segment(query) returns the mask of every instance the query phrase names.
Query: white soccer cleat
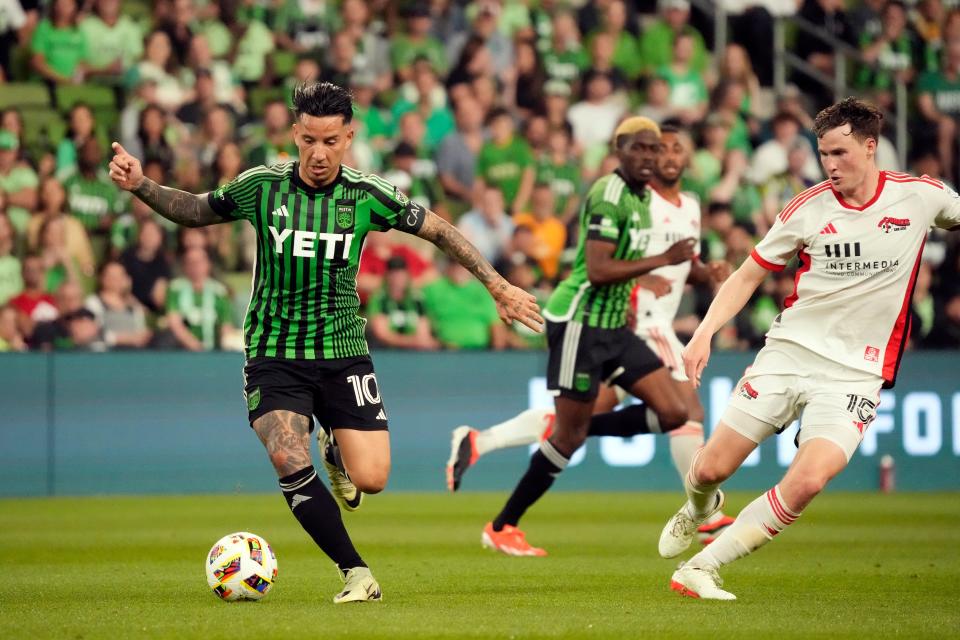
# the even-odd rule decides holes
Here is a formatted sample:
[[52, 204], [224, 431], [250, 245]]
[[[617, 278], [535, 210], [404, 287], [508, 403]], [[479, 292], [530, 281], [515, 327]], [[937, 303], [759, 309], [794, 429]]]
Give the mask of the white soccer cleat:
[[337, 604], [353, 602], [378, 602], [382, 600], [382, 593], [378, 583], [368, 567], [355, 567], [340, 575], [345, 584], [343, 590], [333, 597], [333, 602]]
[[683, 563], [672, 575], [670, 586], [672, 590], [684, 596], [701, 599], [722, 600], [737, 600], [735, 595], [721, 588], [723, 583], [716, 569], [695, 567]]
[[346, 511], [355, 511], [361, 507], [363, 494], [356, 487], [342, 469], [336, 464], [333, 449], [336, 445], [331, 435], [319, 427], [317, 437], [319, 452], [329, 479], [332, 493]]
[[689, 514], [686, 502], [680, 509], [666, 524], [661, 533], [658, 546], [659, 554], [664, 558], [673, 558], [685, 551], [691, 544], [698, 531], [700, 524], [711, 517], [722, 508], [724, 501], [724, 493], [718, 489], [715, 507], [701, 519], [695, 519]]

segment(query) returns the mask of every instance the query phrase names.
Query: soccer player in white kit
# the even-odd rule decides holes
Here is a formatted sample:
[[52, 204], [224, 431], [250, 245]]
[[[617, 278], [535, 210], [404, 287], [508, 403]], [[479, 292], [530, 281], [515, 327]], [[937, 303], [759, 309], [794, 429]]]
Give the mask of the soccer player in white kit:
[[745, 507], [730, 527], [672, 574], [671, 588], [684, 595], [708, 599], [734, 600], [736, 596], [722, 589], [717, 569], [757, 550], [795, 521], [814, 497], [845, 467], [875, 416], [880, 389], [893, 386], [909, 330], [910, 303], [928, 228], [960, 229], [960, 197], [937, 180], [878, 170], [874, 159], [883, 116], [875, 107], [850, 97], [818, 113], [814, 126], [822, 165], [829, 179], [797, 195], [780, 213], [772, 228], [743, 265], [724, 283], [683, 354], [687, 374], [697, 384], [709, 358], [712, 335], [742, 308], [769, 271], [781, 271], [792, 257], [799, 257], [795, 289], [768, 332], [766, 344], [735, 388], [726, 412], [704, 448], [695, 457], [685, 483], [689, 501], [665, 524], [658, 547], [662, 557], [676, 557], [688, 547], [700, 523], [724, 503], [719, 487], [764, 439], [781, 431], [802, 413], [798, 453], [781, 481]]
[[[696, 452], [704, 443], [703, 421], [704, 411], [693, 385], [689, 383], [682, 364], [682, 344], [675, 334], [672, 324], [677, 312], [686, 282], [720, 282], [730, 275], [730, 264], [720, 261], [704, 265], [696, 258], [690, 261], [658, 268], [642, 278], [633, 292], [631, 304], [636, 316], [636, 333], [662, 361], [679, 387], [688, 411], [687, 424], [669, 432], [671, 457], [682, 481]], [[648, 256], [662, 253], [680, 239], [700, 237], [701, 206], [694, 198], [680, 191], [679, 182], [689, 160], [689, 142], [678, 128], [665, 124], [661, 129], [661, 148], [658, 155], [654, 181], [650, 182], [652, 228], [645, 230], [643, 241]], [[533, 444], [550, 436], [553, 424], [554, 409], [529, 409], [504, 422], [481, 431], [465, 426], [454, 429], [451, 445], [451, 455], [447, 465], [447, 482], [449, 490], [456, 491], [466, 471], [480, 456], [495, 450]], [[719, 512], [699, 527], [700, 539], [707, 544], [725, 527], [733, 523], [733, 519]], [[594, 414], [605, 414], [629, 395], [622, 389], [602, 388]], [[598, 434], [591, 423], [591, 435], [611, 435], [603, 430]], [[625, 430], [621, 435], [636, 435]]]

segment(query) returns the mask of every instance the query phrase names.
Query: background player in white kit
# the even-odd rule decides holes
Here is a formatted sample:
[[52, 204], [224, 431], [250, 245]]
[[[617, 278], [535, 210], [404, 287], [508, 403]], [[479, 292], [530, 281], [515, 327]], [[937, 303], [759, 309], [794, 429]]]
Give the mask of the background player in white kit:
[[[687, 281], [702, 282], [711, 280], [720, 282], [730, 275], [729, 263], [719, 261], [704, 265], [696, 258], [679, 264], [659, 268], [640, 278], [631, 300], [636, 319], [636, 333], [661, 360], [679, 386], [688, 411], [688, 422], [681, 427], [669, 432], [671, 457], [682, 481], [685, 477], [694, 454], [704, 443], [703, 421], [704, 411], [696, 392], [683, 370], [681, 353], [683, 347], [672, 326]], [[690, 142], [676, 126], [664, 125], [661, 129], [661, 143], [653, 181], [650, 208], [653, 227], [644, 233], [645, 253], [651, 255], [662, 253], [679, 240], [699, 237], [701, 213], [699, 204], [693, 197], [680, 192], [680, 180], [689, 160]], [[482, 455], [495, 450], [533, 444], [548, 437], [553, 427], [554, 409], [529, 409], [504, 422], [481, 431], [465, 426], [454, 429], [447, 468], [447, 482], [449, 490], [456, 491], [466, 471]], [[702, 540], [707, 543], [734, 520], [718, 512], [699, 527]], [[608, 412], [629, 395], [620, 389], [604, 388], [596, 404], [595, 415]], [[612, 435], [605, 424], [598, 430], [592, 423], [590, 435]], [[615, 435], [630, 436], [638, 433], [626, 431]]]
[[711, 337], [746, 304], [769, 270], [780, 271], [794, 255], [799, 258], [795, 289], [767, 334], [767, 343], [736, 387], [727, 410], [704, 448], [697, 453], [686, 480], [688, 502], [669, 520], [661, 535], [659, 549], [662, 557], [675, 557], [688, 547], [700, 523], [724, 503], [718, 487], [765, 438], [779, 432], [802, 412], [798, 452], [782, 481], [745, 507], [730, 527], [672, 574], [671, 588], [686, 596], [730, 600], [736, 597], [722, 588], [717, 569], [754, 551], [795, 521], [814, 497], [845, 467], [875, 415], [881, 387], [892, 387], [908, 334], [910, 302], [928, 228], [960, 229], [960, 197], [937, 180], [878, 170], [874, 159], [883, 115], [874, 107], [850, 97], [818, 113], [814, 126], [822, 164], [828, 179], [798, 195], [784, 209], [752, 255], [722, 287], [684, 353], [686, 372], [697, 384], [709, 358]]

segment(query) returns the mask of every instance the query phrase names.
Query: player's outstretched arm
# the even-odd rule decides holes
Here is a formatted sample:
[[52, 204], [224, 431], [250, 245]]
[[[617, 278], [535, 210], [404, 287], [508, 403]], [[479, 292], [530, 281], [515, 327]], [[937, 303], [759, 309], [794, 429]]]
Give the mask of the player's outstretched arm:
[[458, 262], [473, 274], [488, 290], [496, 303], [500, 319], [508, 325], [517, 320], [536, 332], [541, 332], [544, 321], [535, 297], [523, 290], [508, 283], [458, 230], [433, 212], [427, 211], [426, 218], [416, 235], [433, 243], [448, 256]]
[[191, 227], [198, 227], [231, 221], [219, 215], [209, 205], [207, 194], [194, 194], [163, 186], [144, 176], [140, 161], [131, 155], [118, 142], [113, 142], [112, 147], [115, 154], [109, 165], [109, 174], [114, 183], [120, 188], [131, 192], [162, 216], [178, 224]]
[[714, 333], [740, 311], [749, 300], [768, 272], [752, 258], [748, 258], [723, 284], [718, 291], [706, 315], [683, 352], [683, 359], [686, 374], [695, 386], [699, 386], [700, 378], [710, 356], [711, 341]]
[[676, 242], [662, 254], [641, 258], [637, 260], [621, 260], [613, 257], [617, 245], [610, 241], [589, 239], [586, 243], [585, 253], [588, 278], [593, 285], [599, 286], [628, 281], [661, 267], [681, 263], [693, 258], [696, 241], [693, 237]]

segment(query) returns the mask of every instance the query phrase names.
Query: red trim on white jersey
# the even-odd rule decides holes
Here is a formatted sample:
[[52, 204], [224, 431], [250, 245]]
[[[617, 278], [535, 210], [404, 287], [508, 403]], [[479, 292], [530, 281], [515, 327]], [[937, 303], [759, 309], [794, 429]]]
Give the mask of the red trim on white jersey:
[[762, 267], [770, 271], [777, 272], [783, 271], [786, 265], [779, 265], [765, 260], [754, 248], [749, 255]]
[[801, 263], [795, 274], [795, 286], [793, 291], [784, 301], [784, 307], [789, 308], [795, 303], [798, 298], [798, 288], [800, 279], [802, 275], [809, 271], [812, 265], [812, 260], [805, 250], [801, 249], [798, 253], [798, 258]]
[[922, 182], [938, 188], [942, 190], [945, 188], [942, 182], [936, 179], [932, 178], [925, 174], [919, 177], [913, 176], [909, 174], [897, 172], [887, 172], [887, 178], [892, 181], [900, 183], [911, 182]]
[[925, 242], [925, 237], [919, 249], [900, 311], [884, 351], [882, 375], [886, 387], [892, 387], [896, 379], [897, 372], [907, 340], [910, 326], [910, 308]]
[[843, 207], [853, 210], [862, 211], [874, 204], [879, 198], [883, 190], [887, 176], [887, 172], [883, 171], [880, 171], [876, 190], [872, 198], [864, 204], [860, 206], [857, 206], [847, 203], [844, 199], [841, 193], [830, 187], [837, 200]]
[[794, 197], [782, 210], [778, 217], [782, 222], [786, 222], [793, 213], [811, 198], [827, 190], [830, 186], [829, 181], [824, 181], [805, 190]]

